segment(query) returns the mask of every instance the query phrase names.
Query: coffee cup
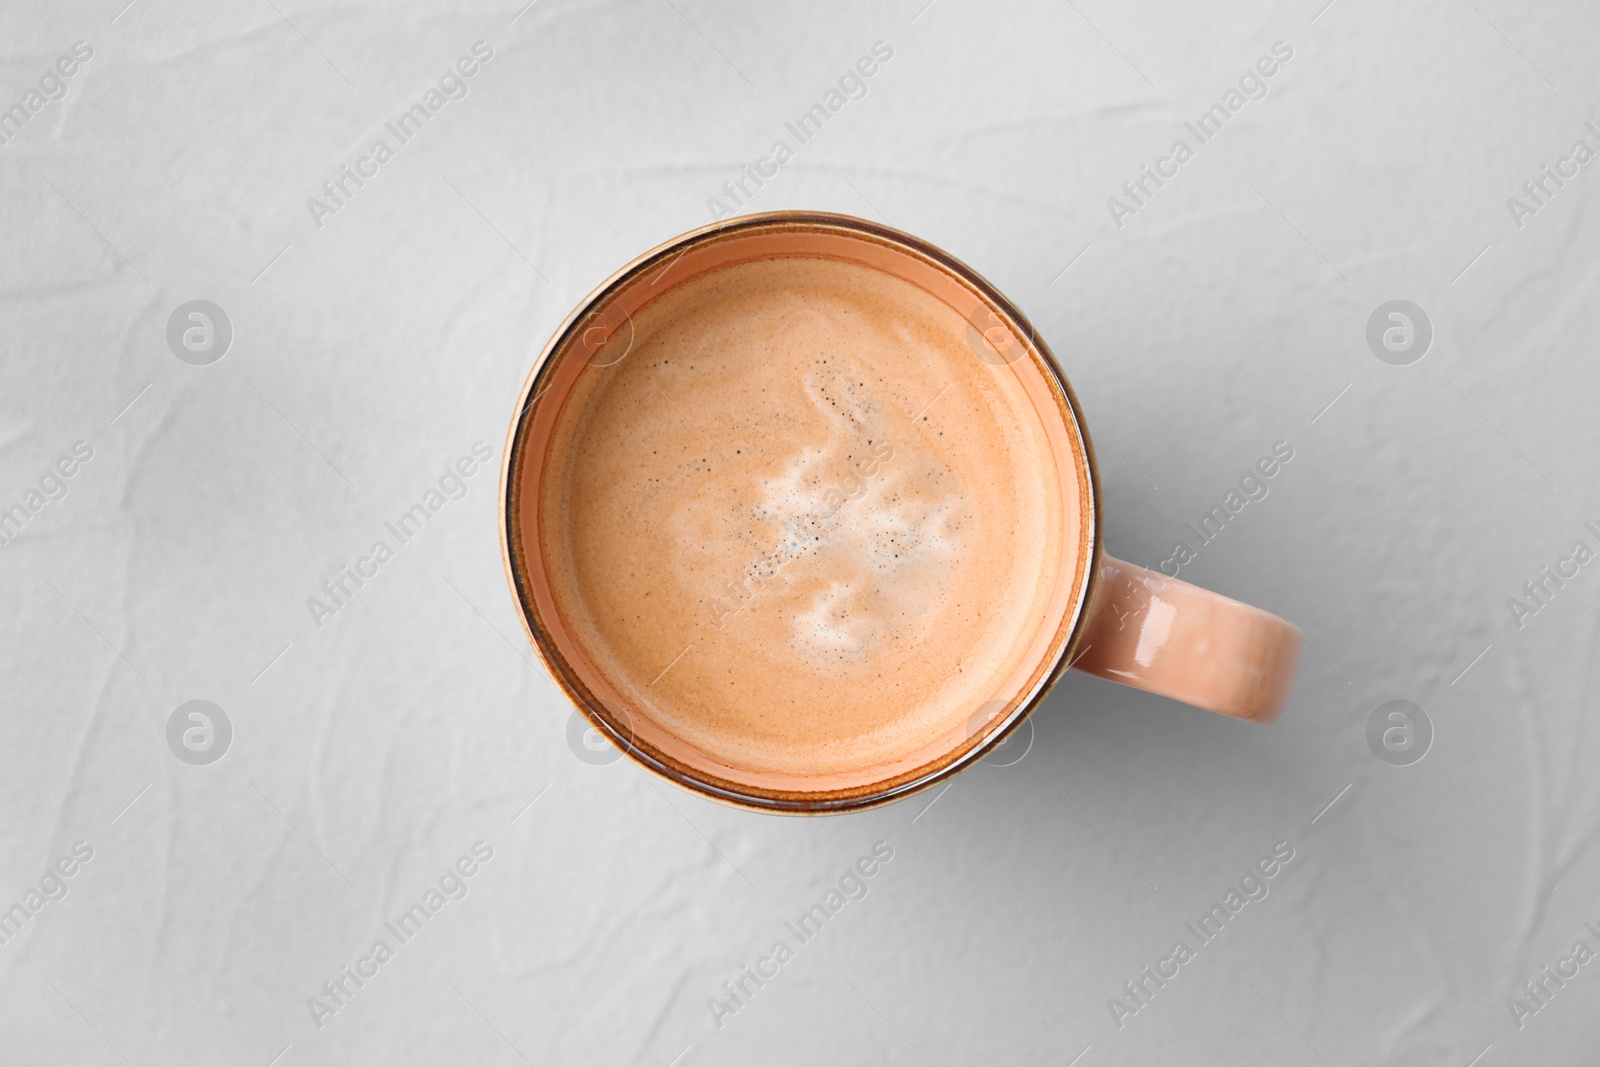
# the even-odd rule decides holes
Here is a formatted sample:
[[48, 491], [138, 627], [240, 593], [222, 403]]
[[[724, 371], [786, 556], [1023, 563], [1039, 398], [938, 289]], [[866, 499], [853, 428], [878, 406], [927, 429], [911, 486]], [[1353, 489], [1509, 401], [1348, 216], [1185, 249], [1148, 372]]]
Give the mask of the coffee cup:
[[1103, 500], [1087, 423], [1057, 360], [1020, 311], [978, 273], [934, 245], [875, 222], [819, 212], [780, 212], [731, 218], [687, 233], [643, 254], [600, 285], [563, 321], [532, 366], [509, 431], [501, 482], [501, 537], [507, 576], [529, 639], [560, 687], [596, 730], [650, 771], [700, 794], [754, 810], [795, 814], [839, 813], [887, 803], [942, 782], [1000, 746], [1070, 667], [1253, 723], [1273, 721], [1287, 701], [1299, 656], [1300, 632], [1280, 617], [1105, 554]]

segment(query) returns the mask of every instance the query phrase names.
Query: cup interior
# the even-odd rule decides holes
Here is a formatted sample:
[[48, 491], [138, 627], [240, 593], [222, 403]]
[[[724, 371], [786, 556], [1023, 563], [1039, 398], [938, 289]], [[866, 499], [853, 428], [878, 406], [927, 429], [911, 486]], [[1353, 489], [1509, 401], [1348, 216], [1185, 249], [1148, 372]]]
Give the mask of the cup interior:
[[[508, 576], [530, 638], [554, 677], [595, 728], [650, 770], [706, 795], [753, 809], [786, 813], [839, 812], [887, 802], [933, 784], [983, 756], [1026, 716], [1069, 663], [1092, 591], [1100, 540], [1095, 465], [1075, 399], [1055, 360], [1021, 313], [979, 275], [932, 245], [865, 220], [812, 212], [748, 216], [696, 230], [649, 252], [613, 276], [579, 306], [550, 340], [529, 376], [509, 436], [502, 482], [502, 537]], [[1022, 665], [963, 723], [892, 761], [818, 775], [780, 774], [740, 766], [713, 755], [666, 728], [601, 669], [567, 623], [553, 593], [541, 506], [552, 446], [568, 401], [586, 375], [602, 375], [628, 357], [634, 341], [634, 321], [651, 302], [696, 278], [736, 264], [781, 257], [815, 257], [859, 264], [909, 282], [955, 311], [966, 321], [969, 348], [997, 374], [1013, 375], [1038, 415], [1063, 496], [1077, 503], [1060, 543], [1061, 559]]]

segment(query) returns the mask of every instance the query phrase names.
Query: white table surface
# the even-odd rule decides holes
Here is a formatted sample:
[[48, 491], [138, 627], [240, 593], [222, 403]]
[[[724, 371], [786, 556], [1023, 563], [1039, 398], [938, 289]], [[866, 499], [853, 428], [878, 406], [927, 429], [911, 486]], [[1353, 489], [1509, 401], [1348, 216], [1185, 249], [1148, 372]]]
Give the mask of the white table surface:
[[[713, 4], [707, 0], [502, 4], [18, 0], [0, 9], [0, 108], [20, 102], [79, 40], [94, 51], [0, 150], [0, 506], [28, 513], [0, 555], [0, 909], [20, 902], [28, 919], [0, 949], [0, 1059], [9, 1064], [1060, 1064], [1579, 1064], [1600, 1053], [1600, 962], [1531, 1000], [1521, 985], [1600, 939], [1600, 732], [1593, 728], [1600, 565], [1586, 566], [1519, 620], [1507, 602], [1600, 529], [1596, 172], [1569, 157], [1576, 140], [1600, 151], [1600, 7], [1510, 0], [1211, 2]], [[730, 810], [658, 782], [628, 761], [591, 765], [568, 748], [569, 708], [521, 636], [496, 542], [495, 470], [518, 389], [541, 342], [590, 287], [641, 250], [711, 219], [708, 203], [881, 40], [894, 55], [740, 210], [813, 207], [878, 218], [950, 248], [1026, 309], [1062, 358], [1097, 435], [1112, 553], [1150, 566], [1278, 440], [1296, 456], [1182, 576], [1290, 617], [1311, 642], [1287, 713], [1262, 729], [1077, 675], [1044, 703], [1022, 762], [974, 767], [943, 792], [852, 817], [793, 821]], [[314, 620], [305, 603], [481, 439], [495, 456], [333, 616]], [[480, 40], [494, 56], [319, 227], [306, 204]], [[1374, 708], [1399, 698], [1422, 706], [1435, 734], [1425, 760], [1398, 767], [1376, 758], [1365, 733]], [[1421, 361], [1391, 366], [1368, 348], [1367, 318], [1393, 298], [1421, 306], [1434, 333]], [[234, 731], [224, 759], [190, 766], [167, 746], [168, 717], [196, 698], [222, 707]], [[191, 366], [168, 349], [167, 319], [193, 298], [222, 307], [234, 334], [220, 361]], [[1294, 856], [1208, 945], [1185, 931], [1280, 841]], [[785, 930], [880, 841], [894, 857], [806, 944]], [[1204, 146], [1184, 130], [1280, 40], [1294, 53]], [[405, 945], [385, 930], [481, 840], [493, 854]], [[1135, 212], [1115, 221], [1106, 201], [1183, 137], [1195, 154]], [[1182, 938], [1195, 955], [1132, 1015], [1108, 1003]], [[382, 938], [394, 953], [336, 1012], [307, 1005]], [[733, 1013], [709, 1004], [781, 939], [794, 954]], [[1506, 201], [1564, 157], [1577, 174], [1519, 213]]]

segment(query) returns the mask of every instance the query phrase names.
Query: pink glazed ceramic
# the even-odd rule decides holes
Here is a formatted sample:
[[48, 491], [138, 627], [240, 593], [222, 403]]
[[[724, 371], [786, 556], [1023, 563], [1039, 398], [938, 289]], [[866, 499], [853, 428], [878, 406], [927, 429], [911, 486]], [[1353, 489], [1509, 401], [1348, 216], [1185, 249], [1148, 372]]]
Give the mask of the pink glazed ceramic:
[[[937, 247], [873, 222], [823, 213], [782, 212], [728, 219], [671, 240], [620, 270], [580, 304], [549, 340], [528, 378], [509, 435], [501, 486], [503, 559], [529, 638], [558, 683], [598, 730], [651, 771], [697, 792], [748, 808], [781, 813], [839, 813], [884, 803], [936, 784], [981, 758], [1025, 718], [1069, 667], [1236, 718], [1268, 723], [1280, 713], [1293, 683], [1301, 643], [1297, 628], [1272, 614], [1107, 556], [1101, 546], [1102, 514], [1094, 456], [1077, 401], [1055, 358], [1018, 309], [978, 274]], [[817, 257], [859, 264], [910, 282], [960, 314], [969, 325], [969, 345], [995, 374], [1012, 376], [1040, 414], [1062, 499], [1076, 502], [1045, 588], [1038, 589], [1036, 638], [1022, 668], [976, 712], [975, 726], [950, 730], [902, 758], [810, 774], [756, 772], [698, 746], [655, 719], [646, 703], [611, 676], [575, 636], [552, 593], [547, 537], [564, 519], [542, 507], [541, 487], [565, 402], [586, 376], [606, 375], [626, 351], [618, 339], [649, 302], [695, 278], [727, 266], [776, 257]], [[638, 544], [640, 553], [671, 553], [665, 542]]]

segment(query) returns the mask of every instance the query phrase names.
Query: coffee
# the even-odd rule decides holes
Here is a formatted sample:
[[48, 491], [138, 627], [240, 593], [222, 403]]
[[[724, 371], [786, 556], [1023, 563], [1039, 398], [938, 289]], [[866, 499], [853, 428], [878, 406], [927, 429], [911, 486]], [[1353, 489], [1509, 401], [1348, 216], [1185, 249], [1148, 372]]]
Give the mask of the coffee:
[[1059, 365], [1010, 301], [968, 267], [929, 243], [866, 220], [815, 212], [779, 212], [728, 219], [680, 236], [633, 260], [578, 304], [537, 358], [513, 420], [502, 477], [501, 548], [527, 636], [581, 716], [568, 721], [574, 746], [585, 718], [643, 766], [701, 795], [766, 812], [835, 813], [872, 808], [937, 784], [977, 760], [1029, 714], [1068, 667], [1246, 721], [1272, 722], [1291, 697], [1301, 640], [1293, 624], [1260, 610], [1106, 555], [1100, 547], [1101, 507], [1085, 423]]
[[1010, 706], [1038, 682], [1043, 649], [1056, 639], [1063, 593], [1079, 557], [1083, 481], [1053, 450], [1038, 387], [1024, 384], [1028, 368], [995, 356], [964, 316], [920, 285], [859, 262], [813, 256], [781, 256], [729, 263], [669, 288], [632, 312], [630, 327], [577, 373], [560, 408], [537, 487], [536, 522], [545, 579], [565, 635], [639, 718], [741, 778], [772, 776], [792, 785], [841, 775], [866, 782], [914, 764], [970, 735], [975, 715]]

